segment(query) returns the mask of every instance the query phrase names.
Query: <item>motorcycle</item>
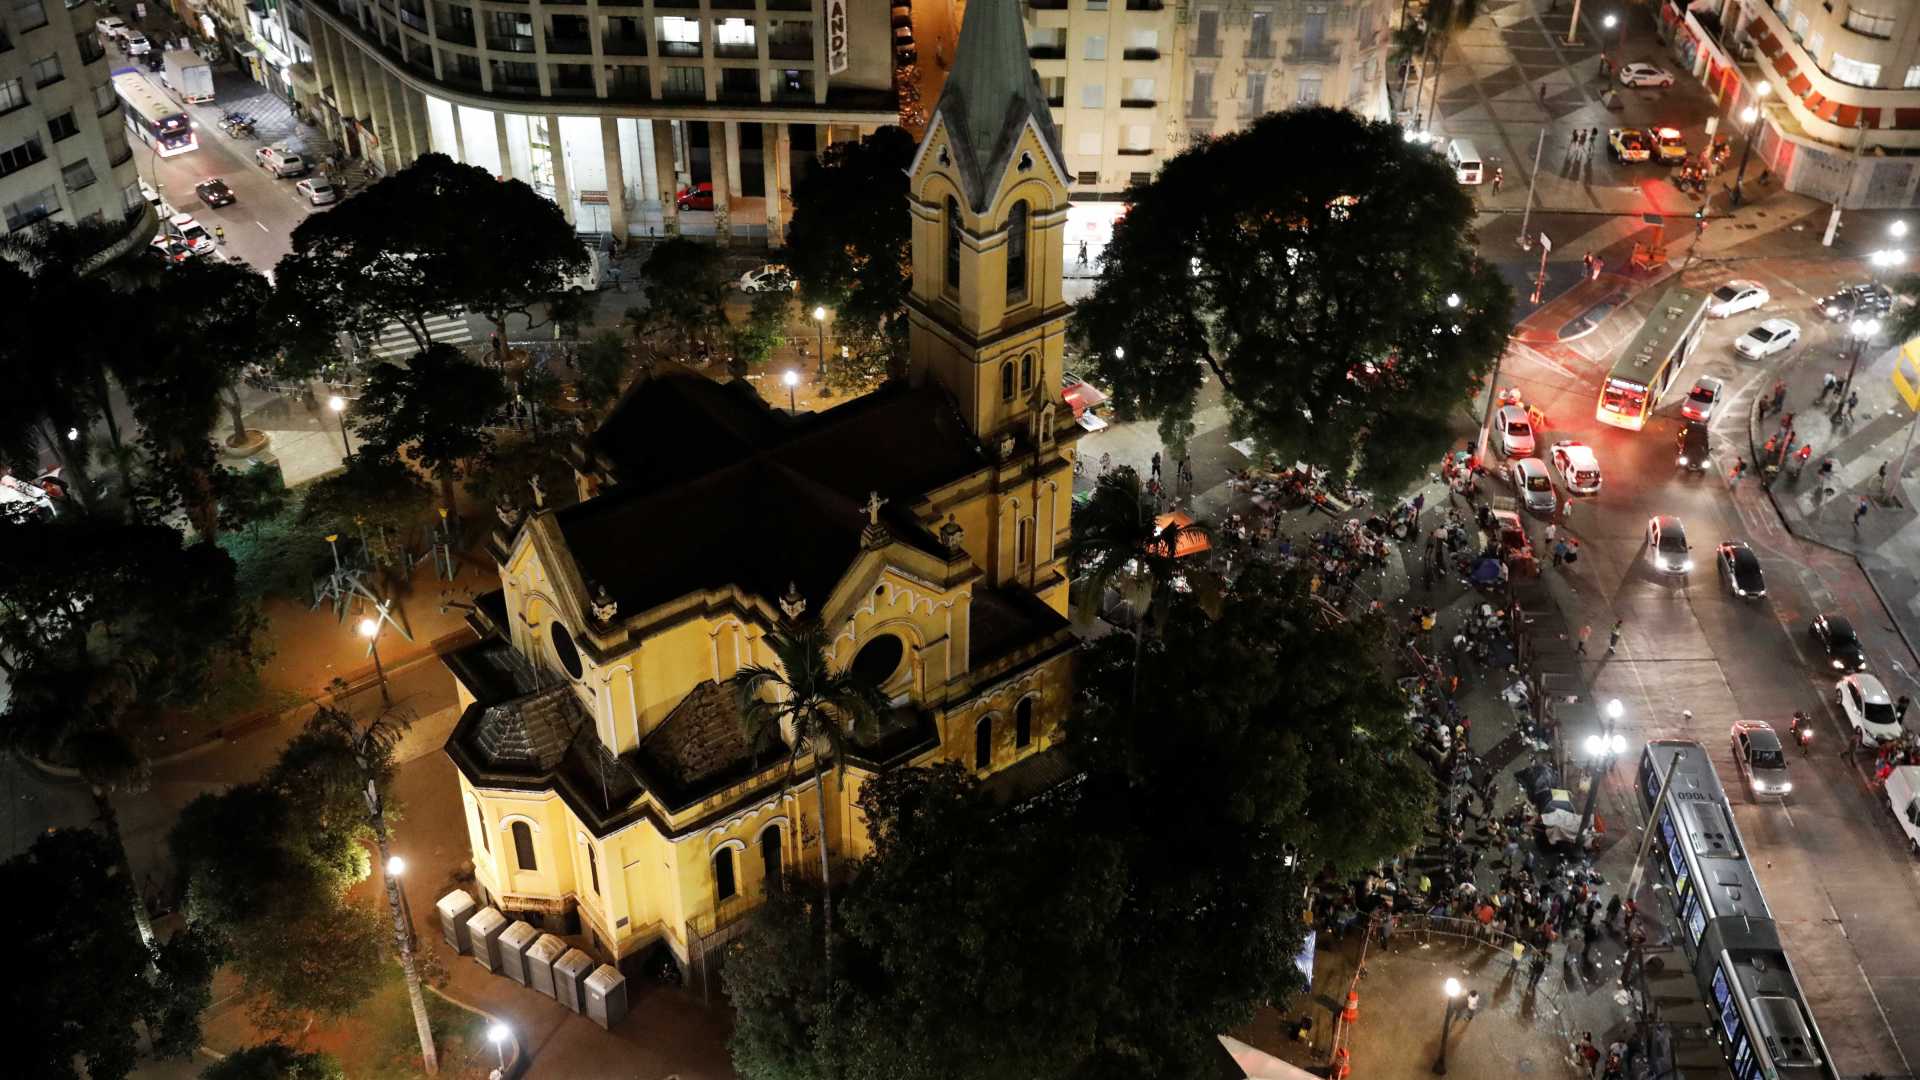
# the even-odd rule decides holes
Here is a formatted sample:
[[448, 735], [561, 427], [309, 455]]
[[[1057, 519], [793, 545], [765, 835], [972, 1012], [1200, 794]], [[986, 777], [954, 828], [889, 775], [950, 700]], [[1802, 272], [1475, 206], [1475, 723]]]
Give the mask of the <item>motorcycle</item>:
[[1803, 712], [1795, 712], [1790, 728], [1790, 732], [1803, 750], [1803, 755], [1809, 754], [1814, 735], [1810, 717]]

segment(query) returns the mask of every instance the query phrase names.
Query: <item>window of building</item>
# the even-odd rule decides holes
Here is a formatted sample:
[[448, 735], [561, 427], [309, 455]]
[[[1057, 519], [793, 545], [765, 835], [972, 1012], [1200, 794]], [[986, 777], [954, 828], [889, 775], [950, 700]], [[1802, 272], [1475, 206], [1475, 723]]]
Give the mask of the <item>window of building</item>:
[[1097, 186], [1099, 180], [1097, 171], [1078, 171], [1075, 175], [1074, 183], [1083, 187]]
[[697, 44], [700, 40], [700, 29], [698, 20], [677, 16], [667, 16], [660, 19], [660, 38], [664, 41]]
[[1157, 30], [1149, 29], [1136, 29], [1128, 31], [1125, 56], [1126, 59], [1157, 59], [1159, 50], [1159, 35]]
[[1094, 109], [1104, 108], [1104, 82], [1084, 82], [1080, 98], [1081, 108]]
[[1304, 46], [1309, 50], [1319, 49], [1324, 40], [1328, 9], [1326, 4], [1308, 4], [1304, 14], [1302, 31]]
[[1030, 745], [1034, 710], [1033, 697], [1029, 696], [1021, 700], [1015, 708], [1015, 745], [1017, 749], [1023, 749]]
[[1322, 78], [1318, 75], [1302, 75], [1299, 79], [1297, 88], [1296, 103], [1311, 105], [1320, 103], [1322, 90]]
[[713, 855], [713, 864], [716, 901], [723, 901], [734, 897], [737, 892], [732, 848], [722, 848]]
[[1041, 78], [1043, 94], [1051, 106], [1058, 108], [1064, 104], [1066, 80], [1063, 76]]
[[757, 52], [754, 22], [745, 18], [733, 17], [715, 21], [714, 38], [719, 56], [754, 57]]
[[582, 662], [572, 635], [564, 624], [556, 620], [549, 623], [549, 635], [555, 658], [564, 672], [572, 679], [579, 680], [583, 674]]
[[1147, 125], [1128, 125], [1123, 131], [1123, 148], [1129, 152], [1148, 152], [1151, 148], [1151, 127]]
[[599, 896], [601, 887], [597, 861], [597, 854], [592, 845], [588, 844], [586, 848], [589, 863], [591, 886], [594, 893]]
[[1882, 15], [1850, 6], [1844, 24], [1850, 30], [1866, 36], [1883, 39], [1891, 39], [1895, 28], [1896, 17], [1890, 14]]
[[947, 291], [954, 292], [959, 289], [961, 269], [961, 245], [962, 241], [960, 213], [956, 200], [950, 197], [946, 201], [945, 241], [944, 256], [945, 268], [944, 283]]
[[1084, 60], [1104, 60], [1106, 51], [1106, 37], [1102, 35], [1088, 35], [1085, 40]]
[[1809, 24], [1808, 16], [1803, 13], [1794, 13], [1789, 24], [1791, 32], [1797, 40], [1803, 39]]
[[1248, 72], [1247, 77], [1245, 106], [1249, 115], [1257, 115], [1264, 111], [1266, 72]]
[[[0, 114], [25, 106], [28, 102], [24, 89], [23, 80], [19, 78], [0, 81]], [[110, 83], [108, 87], [109, 94], [112, 93]]]
[[31, 69], [36, 87], [44, 87], [60, 80], [63, 76], [60, 60], [57, 54], [50, 54], [32, 62]]
[[1034, 521], [1031, 516], [1016, 519], [1015, 539], [1016, 543], [1015, 560], [1017, 566], [1026, 566], [1032, 557], [1032, 540]]
[[705, 100], [704, 71], [701, 67], [683, 66], [668, 66], [663, 73], [662, 84], [662, 94], [666, 97], [687, 100]]
[[44, 160], [46, 156], [40, 140], [36, 137], [29, 137], [24, 141], [0, 151], [0, 176], [5, 176]]
[[1837, 81], [1857, 86], [1868, 87], [1878, 86], [1881, 73], [1881, 65], [1852, 59], [1835, 52], [1833, 56], [1829, 74]]
[[531, 826], [526, 821], [513, 821], [510, 827], [518, 869], [525, 871], [534, 871], [538, 869]]
[[143, 211], [145, 207], [145, 198], [137, 180], [124, 186], [123, 191], [123, 206], [128, 216], [132, 217]]
[[1256, 57], [1270, 56], [1271, 52], [1272, 14], [1265, 11], [1253, 11], [1250, 17], [1248, 55]]
[[1907, 71], [1903, 85], [1904, 88], [1913, 88], [1920, 87], [1920, 65], [1913, 65]]
[[1086, 0], [1085, 5], [1087, 11], [1104, 11], [1108, 10], [1108, 0]]
[[480, 837], [482, 839], [483, 849], [489, 853], [491, 850], [489, 833], [482, 808], [476, 803], [474, 807], [474, 814]]
[[13, 6], [16, 16], [16, 28], [22, 33], [33, 30], [46, 25], [48, 20], [41, 0], [16, 0]]
[[[110, 82], [94, 86], [94, 93], [96, 115], [104, 115], [118, 107], [118, 98]], [[4, 87], [0, 87], [0, 92], [4, 92]]]
[[1821, 55], [1825, 49], [1824, 33], [1817, 31], [1810, 35], [1806, 43], [1806, 48], [1817, 64]]
[[62, 174], [68, 191], [72, 192], [82, 190], [96, 182], [96, 176], [88, 161], [84, 158], [79, 161], [63, 167]]
[[1205, 57], [1218, 57], [1220, 53], [1218, 37], [1219, 11], [1205, 8], [1197, 13], [1195, 55]]
[[1014, 399], [1015, 385], [1015, 373], [1013, 361], [1009, 360], [1003, 363], [1000, 374], [1002, 399], [1006, 402], [1010, 402]]
[[1077, 139], [1078, 153], [1084, 156], [1098, 157], [1101, 153], [1101, 136], [1098, 130], [1080, 132]]
[[49, 128], [53, 141], [58, 142], [79, 133], [73, 110], [69, 109], [65, 112], [49, 119]]
[[1126, 102], [1155, 102], [1156, 84], [1154, 79], [1149, 77], [1135, 77], [1127, 80], [1123, 97]]
[[1034, 379], [1034, 354], [1029, 353], [1022, 356], [1020, 371], [1020, 384], [1023, 391], [1032, 389]]
[[985, 770], [990, 767], [992, 760], [992, 719], [990, 715], [978, 721], [976, 725], [974, 759], [974, 769]]
[[[1007, 223], [1006, 274], [1006, 294], [1009, 302], [1025, 300], [1027, 290], [1029, 209], [1025, 201], [1015, 202], [1009, 213]], [[1023, 361], [1022, 387], [1031, 386], [1031, 356]]]
[[58, 212], [61, 208], [56, 188], [49, 186], [6, 205], [3, 210], [9, 230], [19, 230]]
[[781, 828], [777, 825], [770, 825], [760, 833], [759, 845], [762, 862], [762, 878], [764, 889], [770, 893], [783, 887], [783, 869]]
[[849, 672], [860, 680], [875, 686], [884, 685], [895, 677], [905, 656], [905, 645], [898, 635], [890, 633], [881, 633], [864, 644], [849, 667]]

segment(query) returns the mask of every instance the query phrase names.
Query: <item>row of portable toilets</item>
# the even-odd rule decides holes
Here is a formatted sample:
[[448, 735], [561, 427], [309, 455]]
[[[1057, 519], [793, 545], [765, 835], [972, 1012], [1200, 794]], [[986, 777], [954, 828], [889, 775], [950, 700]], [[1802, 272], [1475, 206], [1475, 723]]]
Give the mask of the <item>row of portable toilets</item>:
[[613, 965], [599, 964], [586, 952], [569, 946], [556, 935], [541, 932], [524, 921], [510, 921], [494, 906], [480, 907], [465, 890], [456, 890], [439, 899], [437, 906], [444, 938], [457, 952], [470, 955], [484, 968], [552, 998], [571, 1011], [587, 1016], [606, 1030], [621, 1022], [629, 1008], [626, 979]]

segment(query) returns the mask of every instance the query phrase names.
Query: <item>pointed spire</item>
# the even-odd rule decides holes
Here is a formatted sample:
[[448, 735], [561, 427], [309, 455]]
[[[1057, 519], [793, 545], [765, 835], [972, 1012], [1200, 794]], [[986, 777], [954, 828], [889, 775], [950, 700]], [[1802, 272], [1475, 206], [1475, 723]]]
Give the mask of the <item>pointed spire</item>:
[[966, 181], [975, 210], [983, 210], [996, 185], [995, 179], [1005, 170], [1025, 121], [1032, 117], [1056, 161], [1061, 159], [1059, 138], [1047, 102], [1031, 63], [1018, 0], [974, 0], [968, 3], [953, 65], [934, 114], [945, 117], [957, 169]]

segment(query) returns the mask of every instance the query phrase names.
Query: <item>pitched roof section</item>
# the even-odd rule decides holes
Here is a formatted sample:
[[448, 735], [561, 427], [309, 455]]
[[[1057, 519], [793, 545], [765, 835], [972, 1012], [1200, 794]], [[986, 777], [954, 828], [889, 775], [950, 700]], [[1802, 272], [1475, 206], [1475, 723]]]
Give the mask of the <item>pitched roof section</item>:
[[1064, 160], [1047, 101], [1032, 66], [1018, 0], [973, 0], [967, 6], [954, 64], [948, 75], [934, 116], [945, 116], [956, 169], [966, 181], [976, 211], [984, 211], [1030, 118], [1056, 160]]

